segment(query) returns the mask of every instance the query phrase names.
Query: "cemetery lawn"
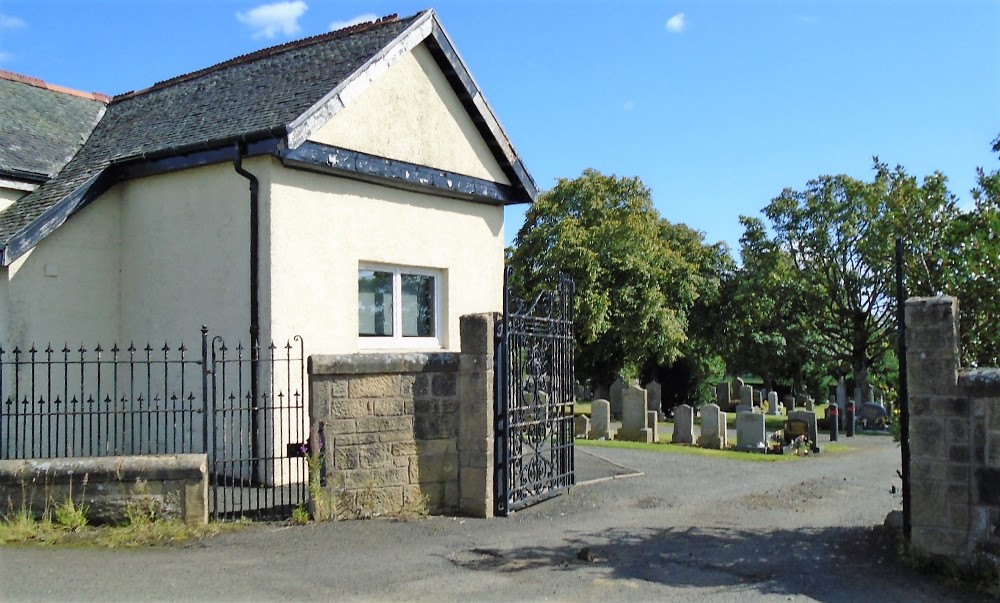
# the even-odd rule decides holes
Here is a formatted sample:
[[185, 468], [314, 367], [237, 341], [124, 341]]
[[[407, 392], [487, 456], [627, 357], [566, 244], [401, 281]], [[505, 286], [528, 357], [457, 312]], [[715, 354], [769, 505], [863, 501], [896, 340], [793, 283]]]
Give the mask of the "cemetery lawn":
[[594, 440], [576, 439], [576, 445], [597, 447], [626, 449], [664, 453], [695, 455], [730, 460], [735, 460], [753, 462], [786, 462], [808, 457], [797, 457], [793, 455], [783, 455], [741, 452], [729, 450], [717, 450], [685, 445], [666, 443], [650, 443], [613, 440]]

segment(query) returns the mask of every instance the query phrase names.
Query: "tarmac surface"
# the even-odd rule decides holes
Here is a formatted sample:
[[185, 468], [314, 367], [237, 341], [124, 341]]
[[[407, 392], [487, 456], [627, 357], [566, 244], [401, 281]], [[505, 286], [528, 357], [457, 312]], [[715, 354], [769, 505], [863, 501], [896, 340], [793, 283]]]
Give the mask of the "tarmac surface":
[[984, 600], [903, 565], [894, 532], [882, 526], [888, 512], [900, 509], [899, 448], [888, 436], [847, 437], [831, 447], [821, 435], [822, 453], [785, 462], [768, 463], [577, 445], [577, 485], [567, 493], [503, 518], [428, 517], [405, 521], [381, 519], [305, 525], [259, 524], [237, 532], [182, 546], [118, 550], [17, 547], [0, 547], [0, 601], [778, 601], [852, 602], [873, 600], [923, 602]]

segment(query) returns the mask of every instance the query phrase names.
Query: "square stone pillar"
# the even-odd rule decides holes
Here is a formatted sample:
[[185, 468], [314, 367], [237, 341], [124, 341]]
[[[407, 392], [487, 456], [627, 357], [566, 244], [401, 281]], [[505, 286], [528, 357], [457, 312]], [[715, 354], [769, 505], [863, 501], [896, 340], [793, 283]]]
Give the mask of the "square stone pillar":
[[458, 438], [460, 510], [472, 516], [489, 518], [494, 516], [495, 436], [495, 360], [496, 326], [500, 319], [499, 312], [464, 316], [460, 317], [461, 350], [458, 386], [459, 406], [459, 433]]

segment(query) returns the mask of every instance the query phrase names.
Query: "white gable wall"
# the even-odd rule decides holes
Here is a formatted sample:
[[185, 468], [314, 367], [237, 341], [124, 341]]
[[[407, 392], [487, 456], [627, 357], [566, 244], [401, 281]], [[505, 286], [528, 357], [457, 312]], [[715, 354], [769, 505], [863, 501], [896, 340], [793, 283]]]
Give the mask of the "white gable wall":
[[313, 141], [485, 179], [505, 184], [510, 183], [451, 86], [425, 46], [421, 44], [400, 59], [362, 94], [342, 110], [309, 139]]
[[123, 201], [121, 213], [121, 334], [137, 341], [169, 339], [172, 345], [182, 340], [190, 347], [199, 343], [201, 325], [207, 325], [213, 335], [223, 335], [230, 342], [236, 340], [249, 341], [249, 187], [247, 181], [236, 173], [231, 162], [130, 181], [120, 186]]
[[119, 292], [120, 207], [117, 191], [113, 190], [100, 199], [90, 204], [27, 253], [13, 262], [6, 270], [7, 280], [7, 342], [25, 347], [33, 343], [42, 347], [49, 343], [60, 349], [65, 343], [75, 350], [82, 344], [91, 347], [99, 342], [108, 346], [118, 336]]

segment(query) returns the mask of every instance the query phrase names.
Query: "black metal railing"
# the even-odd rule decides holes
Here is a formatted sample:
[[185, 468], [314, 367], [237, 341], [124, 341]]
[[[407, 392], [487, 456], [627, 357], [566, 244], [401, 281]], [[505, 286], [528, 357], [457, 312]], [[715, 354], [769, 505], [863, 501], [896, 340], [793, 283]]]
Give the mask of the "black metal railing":
[[561, 277], [555, 290], [541, 294], [531, 304], [510, 295], [509, 268], [505, 279], [504, 315], [497, 332], [497, 494], [497, 514], [506, 515], [517, 509], [563, 492], [575, 483], [573, 415], [574, 395], [574, 336], [573, 323], [574, 285], [571, 278]]
[[308, 434], [305, 400], [305, 362], [302, 338], [295, 337], [282, 347], [237, 344], [231, 353], [221, 336], [210, 340], [207, 327], [202, 327], [200, 354], [182, 345], [110, 346], [46, 348], [0, 348], [0, 459], [203, 453], [208, 455], [213, 488], [210, 507], [214, 517], [248, 516], [305, 503], [307, 472], [302, 454]]

